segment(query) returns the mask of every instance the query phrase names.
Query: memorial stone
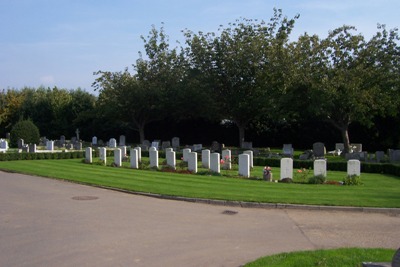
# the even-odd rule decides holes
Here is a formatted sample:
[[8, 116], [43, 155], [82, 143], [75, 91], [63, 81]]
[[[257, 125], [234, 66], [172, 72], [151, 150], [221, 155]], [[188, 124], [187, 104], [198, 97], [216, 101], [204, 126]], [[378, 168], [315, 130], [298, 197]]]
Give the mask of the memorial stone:
[[246, 141], [242, 142], [242, 147], [240, 148], [245, 149], [253, 149], [253, 145], [252, 142], [244, 142]]
[[250, 155], [248, 154], [241, 154], [238, 156], [239, 170], [239, 175], [241, 176], [248, 177], [246, 178], [250, 177]]
[[111, 138], [109, 141], [108, 146], [111, 148], [116, 148], [117, 146], [117, 142], [115, 138]]
[[150, 167], [153, 167], [158, 168], [158, 151], [154, 148], [156, 147], [151, 147], [149, 150], [150, 163]]
[[175, 150], [180, 147], [180, 138], [178, 137], [173, 137], [172, 140], [172, 146], [174, 149]]
[[318, 176], [322, 175], [324, 177], [328, 176], [327, 175], [327, 164], [326, 160], [320, 159], [314, 161], [314, 176]]
[[288, 178], [293, 179], [293, 159], [291, 158], [282, 158], [280, 164], [281, 171], [280, 172], [280, 179]]
[[121, 149], [117, 148], [114, 151], [114, 163], [116, 167], [121, 167], [122, 165], [122, 153]]
[[162, 148], [165, 152], [167, 148], [171, 148], [171, 142], [169, 141], [163, 141], [161, 145]]
[[202, 144], [194, 144], [193, 147], [193, 151], [195, 152], [203, 150], [202, 149]]
[[202, 150], [202, 167], [208, 169], [210, 168], [210, 150], [206, 149], [204, 150]]
[[104, 147], [100, 147], [99, 150], [99, 154], [100, 162], [101, 160], [104, 164], [105, 165], [106, 165], [107, 157], [106, 148]]
[[376, 159], [376, 162], [379, 163], [383, 161], [385, 157], [385, 155], [384, 151], [376, 151], [375, 155]]
[[166, 155], [167, 165], [172, 168], [175, 169], [176, 169], [176, 152], [174, 152], [172, 148], [170, 150], [166, 151]]
[[188, 162], [188, 155], [191, 151], [191, 150], [190, 148], [186, 148], [182, 150], [183, 154], [183, 161]]
[[197, 173], [197, 152], [189, 152], [188, 155], [188, 170], [194, 173]]
[[224, 163], [222, 167], [223, 169], [230, 170], [232, 169], [231, 158], [231, 150], [226, 149], [222, 151], [222, 159]]
[[130, 162], [131, 168], [136, 169], [140, 168], [139, 167], [139, 162], [138, 149], [134, 148], [136, 149], [131, 149], [130, 152]]
[[119, 146], [125, 146], [126, 144], [126, 139], [125, 135], [120, 135], [119, 140]]
[[360, 176], [361, 172], [361, 165], [359, 160], [349, 160], [347, 163], [347, 175], [350, 176], [354, 175], [359, 176]]
[[30, 144], [29, 147], [29, 152], [32, 153], [36, 153], [36, 144]]
[[92, 138], [92, 145], [97, 145], [97, 137], [95, 136], [93, 137]]
[[92, 149], [91, 147], [87, 147], [85, 150], [85, 157], [86, 163], [92, 163]]
[[243, 151], [243, 154], [248, 154], [250, 157], [250, 162], [249, 160], [250, 168], [252, 169], [254, 165], [253, 162], [253, 151], [251, 150], [246, 150], [248, 151]]
[[326, 150], [324, 144], [320, 142], [317, 142], [313, 144], [313, 149], [314, 157], [317, 158], [323, 158], [325, 156]]
[[47, 141], [46, 146], [46, 150], [53, 151], [54, 149], [54, 141]]
[[218, 153], [211, 153], [210, 156], [210, 170], [216, 173], [220, 173], [220, 154]]
[[138, 160], [140, 164], [141, 161], [141, 152], [142, 150], [140, 146], [134, 148], [138, 150]]
[[22, 148], [24, 145], [24, 140], [20, 138], [19, 138], [17, 142], [18, 144], [18, 149], [22, 149]]
[[60, 143], [59, 141], [60, 147], [64, 147], [66, 140], [65, 136], [63, 134], [61, 137], [60, 135], [60, 141], [59, 139]]

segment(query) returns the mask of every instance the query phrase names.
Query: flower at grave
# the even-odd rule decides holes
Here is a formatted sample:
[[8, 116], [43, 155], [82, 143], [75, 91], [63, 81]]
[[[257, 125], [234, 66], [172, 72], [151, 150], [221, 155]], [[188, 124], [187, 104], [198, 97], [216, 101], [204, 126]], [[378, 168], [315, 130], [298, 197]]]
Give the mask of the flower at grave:
[[225, 164], [225, 162], [222, 158], [220, 161], [220, 164]]

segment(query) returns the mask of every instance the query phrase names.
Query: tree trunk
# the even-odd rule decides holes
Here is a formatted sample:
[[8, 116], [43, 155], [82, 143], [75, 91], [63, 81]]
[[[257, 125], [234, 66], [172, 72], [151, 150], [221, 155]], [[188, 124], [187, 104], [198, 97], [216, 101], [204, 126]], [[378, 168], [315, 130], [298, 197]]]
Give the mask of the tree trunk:
[[345, 156], [346, 153], [349, 153], [350, 149], [350, 143], [348, 131], [348, 125], [340, 127], [340, 131], [341, 133], [344, 146], [343, 156]]
[[245, 126], [242, 125], [237, 123], [237, 126], [239, 130], [239, 147], [242, 148], [243, 143], [245, 139]]

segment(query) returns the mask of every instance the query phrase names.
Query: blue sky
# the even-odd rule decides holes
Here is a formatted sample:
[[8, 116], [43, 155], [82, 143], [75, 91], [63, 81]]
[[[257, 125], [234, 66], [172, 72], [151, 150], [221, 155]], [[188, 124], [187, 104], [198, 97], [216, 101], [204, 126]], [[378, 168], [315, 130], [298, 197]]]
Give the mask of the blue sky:
[[135, 63], [139, 51], [144, 51], [141, 35], [147, 36], [153, 24], [158, 29], [164, 22], [164, 29], [169, 36], [171, 45], [175, 45], [175, 40], [184, 40], [180, 31], [186, 28], [195, 32], [217, 32], [219, 25], [225, 25], [239, 18], [258, 19], [269, 20], [272, 16], [274, 7], [282, 9], [284, 14], [290, 18], [300, 13], [300, 17], [296, 24], [292, 37], [294, 41], [301, 33], [317, 34], [321, 37], [326, 37], [327, 32], [345, 24], [355, 26], [366, 38], [370, 38], [376, 31], [377, 23], [386, 24], [389, 30], [400, 25], [400, 0], [329, 0], [325, 1], [309, 0], [264, 0], [229, 1], [225, 0], [170, 0], [166, 1], [156, 0], [151, 1], [119, 0], [108, 1], [98, 0], [0, 0], [0, 89], [44, 86], [71, 89], [81, 88], [92, 93], [91, 85], [95, 78], [93, 72], [100, 70], [107, 71], [121, 71]]

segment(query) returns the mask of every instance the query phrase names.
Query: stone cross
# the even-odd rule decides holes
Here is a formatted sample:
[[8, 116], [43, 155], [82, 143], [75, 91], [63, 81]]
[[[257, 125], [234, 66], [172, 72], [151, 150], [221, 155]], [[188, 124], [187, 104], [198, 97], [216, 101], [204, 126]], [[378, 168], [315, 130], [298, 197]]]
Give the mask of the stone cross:
[[79, 141], [80, 140], [79, 135], [80, 132], [78, 128], [77, 128], [75, 132], [76, 134], [77, 141]]

